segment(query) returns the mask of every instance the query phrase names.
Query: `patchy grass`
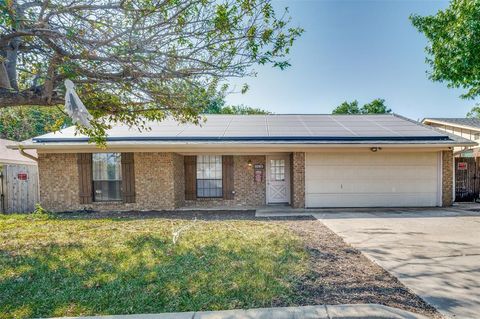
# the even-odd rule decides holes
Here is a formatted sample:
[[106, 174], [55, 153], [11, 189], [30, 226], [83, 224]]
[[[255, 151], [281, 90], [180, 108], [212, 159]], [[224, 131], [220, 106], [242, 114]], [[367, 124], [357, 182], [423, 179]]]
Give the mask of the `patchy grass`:
[[153, 313], [164, 312], [245, 308], [295, 304], [297, 296], [295, 289], [308, 269], [309, 255], [301, 239], [285, 225], [266, 221], [244, 220], [224, 220], [200, 221], [154, 218], [150, 219], [126, 218], [57, 218], [45, 214], [0, 216], [0, 318], [46, 317], [103, 314]]

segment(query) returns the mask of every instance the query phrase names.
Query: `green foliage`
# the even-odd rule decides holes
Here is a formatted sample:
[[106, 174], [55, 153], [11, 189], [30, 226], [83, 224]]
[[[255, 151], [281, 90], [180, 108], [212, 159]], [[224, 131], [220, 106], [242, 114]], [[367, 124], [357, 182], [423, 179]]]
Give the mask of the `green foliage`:
[[377, 98], [369, 103], [365, 104], [360, 108], [357, 99], [352, 102], [348, 102], [346, 101], [341, 104], [332, 111], [332, 114], [387, 114], [393, 111], [385, 105], [385, 100]]
[[426, 48], [427, 58], [427, 62], [431, 67], [429, 74], [430, 80], [441, 82], [446, 82], [449, 88], [461, 88], [467, 90], [461, 97], [468, 98], [474, 98], [480, 94], [480, 1], [472, 0], [452, 0], [447, 9], [438, 11], [435, 15], [426, 16], [412, 15], [410, 18], [413, 24], [420, 32], [424, 34], [428, 41], [428, 45]]
[[271, 114], [271, 112], [259, 108], [255, 108], [242, 105], [239, 105], [235, 106], [226, 106], [221, 109], [219, 113], [220, 114], [229, 114], [248, 115], [256, 115], [267, 114]]
[[358, 102], [359, 101], [355, 100], [352, 102], [348, 102], [346, 101], [341, 104], [335, 108], [332, 112], [332, 114], [360, 114], [360, 110], [358, 106]]
[[225, 101], [222, 95], [218, 95], [211, 99], [206, 107], [203, 112], [205, 114], [228, 114], [235, 115], [233, 114], [242, 115], [268, 114], [272, 114], [269, 111], [258, 108], [251, 107], [243, 105], [229, 105], [227, 106]]
[[[152, 313], [268, 307], [276, 303], [294, 305], [299, 293], [295, 288], [302, 284], [298, 281], [309, 269], [308, 253], [301, 239], [284, 225], [268, 221], [183, 221], [179, 219], [150, 218], [144, 219], [129, 218], [91, 219], [84, 214], [68, 214], [74, 216], [60, 216], [56, 219], [27, 219], [19, 215], [0, 215], [0, 241], [2, 245], [0, 256], [0, 318], [24, 318]], [[178, 240], [173, 244], [173, 234], [181, 230]]]
[[[294, 43], [303, 32], [302, 28], [290, 26], [291, 19], [287, 9], [277, 12], [272, 7], [272, 0], [233, 0], [165, 1], [149, 0], [109, 2], [86, 0], [58, 1], [0, 0], [1, 21], [11, 21], [1, 26], [0, 45], [10, 45], [14, 38], [19, 41], [16, 69], [18, 82], [18, 92], [0, 91], [0, 108], [26, 104], [20, 97], [30, 98], [28, 105], [63, 105], [64, 79], [69, 79], [75, 83], [79, 96], [94, 117], [93, 129], [79, 128], [79, 132], [89, 135], [95, 143], [105, 143], [105, 131], [114, 124], [120, 122], [142, 130], [148, 129], [145, 121], [160, 121], [170, 116], [182, 122], [187, 121], [197, 123], [201, 120], [199, 115], [213, 98], [227, 89], [224, 85], [232, 77], [238, 78], [253, 75], [258, 65], [270, 65], [279, 69], [289, 67], [288, 56]], [[239, 107], [238, 112], [246, 112], [244, 107]], [[19, 99], [13, 100], [12, 96], [18, 93]], [[18, 29], [12, 26], [19, 20]], [[245, 84], [242, 93], [249, 88]], [[25, 10], [16, 10], [22, 6]]]
[[387, 114], [392, 112], [390, 108], [388, 108], [385, 104], [385, 100], [383, 99], [379, 99], [377, 98], [371, 102], [364, 105], [361, 109], [361, 114]]
[[467, 114], [466, 117], [469, 118], [480, 118], [480, 107], [479, 105], [475, 105]]
[[28, 107], [15, 107], [0, 109], [0, 138], [18, 141], [24, 140], [53, 131], [56, 131], [63, 127], [71, 125], [71, 119], [59, 109], [56, 107], [43, 107], [32, 106]]

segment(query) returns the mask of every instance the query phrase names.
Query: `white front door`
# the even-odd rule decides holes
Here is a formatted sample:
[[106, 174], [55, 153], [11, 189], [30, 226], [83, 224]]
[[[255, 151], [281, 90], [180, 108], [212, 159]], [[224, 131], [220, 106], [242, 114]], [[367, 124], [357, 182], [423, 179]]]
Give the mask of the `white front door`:
[[267, 184], [267, 204], [282, 203], [290, 203], [290, 172], [289, 168], [290, 164], [288, 155], [277, 155], [275, 156], [267, 156], [267, 174], [266, 178]]

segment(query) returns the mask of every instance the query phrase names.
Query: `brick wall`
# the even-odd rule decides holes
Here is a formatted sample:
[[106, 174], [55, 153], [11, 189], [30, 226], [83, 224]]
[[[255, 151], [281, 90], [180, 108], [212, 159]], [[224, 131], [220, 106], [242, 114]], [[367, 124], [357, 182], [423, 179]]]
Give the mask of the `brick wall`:
[[451, 206], [454, 200], [453, 195], [453, 178], [454, 174], [453, 169], [453, 162], [454, 158], [453, 155], [453, 151], [443, 151], [442, 154], [442, 206]]
[[[184, 167], [183, 156], [175, 153], [152, 153], [140, 152], [134, 154], [135, 170], [135, 187], [136, 203], [110, 202], [100, 202], [84, 205], [79, 203], [79, 187], [77, 161], [77, 154], [72, 153], [66, 154], [55, 153], [45, 154], [39, 154], [40, 202], [45, 209], [52, 211], [71, 211], [87, 209], [102, 211], [149, 210], [169, 210], [184, 206], [193, 207], [235, 206], [252, 207], [265, 205], [265, 169], [263, 182], [254, 182], [254, 164], [265, 164], [265, 156], [234, 156], [234, 181], [235, 195], [234, 200], [212, 199], [203, 199], [185, 202], [184, 195]], [[248, 166], [249, 159], [253, 163], [252, 167]]]
[[[202, 198], [192, 201], [185, 201], [185, 207], [212, 207], [219, 206], [232, 207], [236, 206], [241, 207], [256, 207], [265, 205], [266, 199], [266, 188], [265, 175], [266, 157], [262, 155], [243, 155], [239, 156], [234, 156], [234, 186], [235, 194], [233, 200], [213, 199], [202, 199]], [[254, 164], [263, 164], [264, 166], [262, 182], [255, 182], [254, 177]], [[248, 167], [249, 160], [251, 161], [252, 167]]]
[[40, 203], [45, 209], [53, 211], [64, 211], [72, 209], [75, 210], [79, 209], [79, 184], [77, 164], [77, 154], [46, 154], [38, 153], [38, 164], [40, 191]]
[[46, 209], [52, 211], [71, 211], [89, 209], [102, 211], [147, 210], [153, 210], [174, 209], [183, 199], [183, 157], [174, 153], [142, 153], [134, 154], [135, 168], [135, 187], [136, 203], [110, 202], [100, 202], [84, 205], [79, 204], [79, 188], [77, 158], [77, 154], [39, 154], [40, 200], [42, 206]]
[[291, 204], [293, 208], [305, 208], [305, 152], [295, 152], [291, 154]]

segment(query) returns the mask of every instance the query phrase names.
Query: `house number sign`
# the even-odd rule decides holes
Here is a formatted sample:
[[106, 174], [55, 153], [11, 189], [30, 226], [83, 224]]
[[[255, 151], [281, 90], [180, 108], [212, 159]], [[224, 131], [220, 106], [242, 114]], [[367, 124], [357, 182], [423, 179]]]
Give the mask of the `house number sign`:
[[28, 177], [27, 173], [18, 173], [17, 175], [17, 179], [20, 180], [27, 180], [28, 178]]

